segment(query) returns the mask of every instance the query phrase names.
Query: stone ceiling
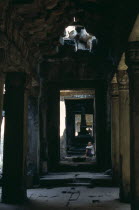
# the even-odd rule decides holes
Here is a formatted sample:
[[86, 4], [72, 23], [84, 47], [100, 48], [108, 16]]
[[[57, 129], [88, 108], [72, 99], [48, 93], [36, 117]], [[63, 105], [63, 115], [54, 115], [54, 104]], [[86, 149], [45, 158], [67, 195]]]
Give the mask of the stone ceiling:
[[135, 0], [128, 2], [125, 0], [112, 0], [114, 1], [106, 0], [38, 0], [15, 0], [11, 1], [1, 0], [0, 3], [0, 14], [2, 14], [0, 18], [0, 31], [5, 35], [6, 39], [16, 46], [16, 48], [20, 51], [22, 56], [26, 60], [30, 63], [36, 64], [44, 56], [48, 56], [56, 54], [56, 50], [55, 49], [59, 42], [59, 37], [63, 32], [65, 27], [73, 23], [73, 17], [76, 17], [79, 23], [85, 26], [88, 32], [93, 34], [106, 45], [111, 48], [113, 52], [113, 56], [120, 55], [125, 47], [129, 34], [134, 22], [138, 10], [137, 5]]

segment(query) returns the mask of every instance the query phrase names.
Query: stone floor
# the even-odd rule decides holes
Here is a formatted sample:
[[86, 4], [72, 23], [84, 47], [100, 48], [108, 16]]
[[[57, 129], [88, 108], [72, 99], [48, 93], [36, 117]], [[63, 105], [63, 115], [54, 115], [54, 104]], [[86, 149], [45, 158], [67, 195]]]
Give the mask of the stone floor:
[[47, 206], [52, 209], [81, 209], [85, 209], [102, 210], [106, 209], [108, 210], [112, 209], [113, 210], [130, 210], [130, 206], [127, 204], [121, 204], [118, 199], [119, 195], [119, 189], [117, 188], [113, 188], [103, 187], [105, 188], [99, 187], [94, 188], [82, 187], [57, 187], [59, 188], [45, 189], [32, 189], [28, 190], [28, 196], [31, 200], [41, 202], [45, 210], [45, 206]]
[[29, 205], [25, 207], [21, 206], [12, 206], [8, 205], [0, 204], [0, 210], [51, 210], [55, 209], [70, 210], [78, 210], [80, 209], [85, 210], [89, 209], [96, 210], [130, 210], [130, 205], [128, 204], [124, 204], [119, 202], [118, 197], [119, 193], [119, 189], [118, 188], [98, 187], [94, 188], [82, 187], [57, 187], [59, 188], [45, 189], [39, 189], [41, 188], [35, 189], [29, 189], [27, 193], [28, 194], [28, 198], [32, 201]]
[[[105, 175], [105, 173], [74, 172], [62, 172], [60, 173], [52, 173], [48, 175], [41, 178], [42, 184], [37, 188], [27, 190], [27, 194], [29, 201], [26, 206], [12, 206], [0, 204], [0, 210], [51, 210], [55, 209], [66, 210], [78, 210], [80, 209], [85, 210], [89, 209], [96, 210], [130, 210], [130, 205], [121, 203], [118, 199], [119, 197], [119, 189], [113, 186], [111, 177], [109, 175]], [[1, 194], [1, 189], [0, 192]]]

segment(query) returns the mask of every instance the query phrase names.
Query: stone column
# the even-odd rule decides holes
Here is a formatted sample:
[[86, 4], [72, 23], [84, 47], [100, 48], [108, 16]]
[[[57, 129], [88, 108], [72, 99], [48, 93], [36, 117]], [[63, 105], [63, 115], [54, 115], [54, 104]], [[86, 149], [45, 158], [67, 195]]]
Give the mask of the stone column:
[[66, 107], [64, 97], [61, 96], [60, 99], [60, 158], [61, 160], [65, 159], [65, 158], [67, 155], [67, 142], [66, 127]]
[[47, 96], [47, 100], [46, 117], [46, 135], [48, 150], [48, 170], [54, 171], [57, 169], [60, 157], [60, 112], [60, 93], [59, 89], [52, 84], [48, 84], [46, 92]]
[[[23, 173], [27, 173], [27, 156], [28, 140], [28, 126], [29, 128], [28, 121], [28, 100], [30, 91], [31, 87], [30, 89], [31, 83], [30, 76], [28, 75], [26, 75], [26, 80], [24, 92], [24, 126], [23, 124], [24, 128], [24, 137], [23, 135], [24, 141], [24, 146], [23, 150], [24, 148], [23, 157]], [[26, 180], [26, 185], [27, 183], [27, 178]]]
[[111, 85], [111, 143], [112, 141], [111, 145], [112, 151], [111, 153], [112, 157], [112, 163], [113, 177], [113, 181], [116, 183], [120, 182], [119, 181], [119, 92], [118, 88], [117, 75], [115, 74], [112, 80]]
[[3, 103], [3, 91], [5, 80], [5, 74], [4, 73], [0, 73], [0, 135], [1, 133], [1, 129], [2, 117]]
[[47, 135], [46, 131], [47, 127], [46, 128], [47, 108], [47, 94], [46, 89], [47, 84], [46, 81], [41, 78], [40, 81], [40, 95], [39, 102], [40, 118], [40, 171], [41, 175], [46, 175], [48, 171], [48, 148]]
[[138, 210], [139, 208], [139, 41], [137, 42], [130, 42], [129, 45], [127, 55], [127, 60], [129, 68], [128, 73], [129, 71], [130, 91], [130, 99], [131, 97], [130, 103], [130, 107], [131, 127], [131, 146], [130, 144], [131, 152], [131, 209], [134, 210]]
[[109, 155], [107, 151], [107, 147], [106, 130], [106, 119], [107, 121], [106, 112], [107, 108], [106, 103], [106, 90], [107, 88], [105, 83], [98, 83], [96, 89], [96, 154], [97, 164], [99, 168], [103, 170], [107, 170], [109, 168], [108, 159], [108, 155]]
[[112, 147], [111, 149], [111, 91], [110, 82], [109, 78], [106, 82], [106, 89], [107, 87], [106, 92], [105, 102], [106, 106], [106, 145], [107, 145], [106, 149], [106, 153], [105, 153], [107, 157], [106, 161], [107, 165], [106, 163], [107, 169], [113, 168], [112, 167], [111, 151]]
[[118, 68], [118, 73], [119, 93], [119, 139], [120, 145], [119, 143], [120, 149], [120, 197], [121, 201], [125, 202], [129, 202], [130, 198], [130, 128], [129, 109], [129, 83], [127, 71], [127, 67], [125, 63], [125, 55], [123, 54], [120, 62]]
[[26, 199], [25, 178], [24, 153], [25, 155], [24, 136], [24, 92], [25, 78], [25, 74], [23, 73], [7, 73], [7, 76], [5, 84], [6, 91], [5, 96], [5, 128], [4, 145], [4, 149], [3, 172], [2, 195], [2, 202], [12, 204], [22, 203]]
[[39, 118], [39, 86], [36, 85], [31, 88], [31, 93], [28, 98], [28, 145], [27, 164], [27, 169], [28, 181], [30, 180], [32, 179], [32, 183], [30, 182], [30, 183], [28, 182], [29, 185], [30, 186], [34, 184], [38, 184], [39, 182], [39, 174], [40, 156], [40, 137]]

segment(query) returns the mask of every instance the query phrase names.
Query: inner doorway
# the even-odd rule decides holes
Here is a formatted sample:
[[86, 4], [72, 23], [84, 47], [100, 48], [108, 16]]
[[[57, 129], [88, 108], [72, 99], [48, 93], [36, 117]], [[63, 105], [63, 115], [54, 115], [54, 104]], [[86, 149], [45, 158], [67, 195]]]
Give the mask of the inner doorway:
[[[60, 159], [61, 163], [68, 163], [79, 162], [85, 164], [89, 162], [94, 162], [95, 164], [96, 160], [96, 140], [95, 117], [95, 90], [93, 89], [74, 89], [69, 90], [61, 90], [60, 93]], [[91, 157], [87, 157], [86, 152], [86, 148], [89, 142], [92, 146], [93, 150]]]

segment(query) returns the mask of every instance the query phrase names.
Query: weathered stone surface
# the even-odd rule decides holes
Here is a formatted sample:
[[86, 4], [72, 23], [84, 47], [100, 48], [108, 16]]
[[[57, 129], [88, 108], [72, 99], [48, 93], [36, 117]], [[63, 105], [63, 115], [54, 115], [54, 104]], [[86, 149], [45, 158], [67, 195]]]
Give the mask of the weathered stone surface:
[[[132, 2], [127, 5], [126, 10], [121, 6], [120, 10], [115, 0], [112, 5], [110, 2], [104, 1], [103, 2], [94, 0], [71, 1], [51, 0], [47, 1], [41, 0], [37, 0], [33, 1], [27, 3], [23, 1], [19, 3], [18, 1], [13, 3], [3, 2], [0, 5], [0, 9], [2, 15], [0, 21], [0, 28], [6, 35], [8, 39], [15, 44], [19, 51], [21, 51], [23, 56], [29, 63], [32, 62], [31, 65], [35, 65], [44, 55], [51, 55], [56, 54], [56, 44], [55, 40], [59, 40], [59, 36], [63, 33], [65, 27], [73, 23], [73, 17], [75, 17], [81, 24], [85, 26], [88, 32], [95, 34], [98, 38], [103, 39], [110, 44], [112, 48], [116, 46], [118, 42], [119, 38], [112, 33], [116, 30], [120, 29], [119, 34], [122, 40], [127, 32], [129, 34], [129, 30], [132, 25], [132, 21], [135, 15], [135, 12], [132, 14], [130, 4], [131, 6]], [[123, 22], [121, 22], [115, 18], [117, 16], [116, 9], [117, 7], [119, 10], [119, 15], [123, 18]], [[114, 42], [108, 38], [109, 33], [116, 41]], [[125, 42], [122, 43], [122, 41], [118, 47], [122, 48]], [[128, 17], [128, 26], [124, 23], [127, 22]], [[112, 14], [114, 18], [110, 18]], [[134, 7], [133, 6], [132, 11], [134, 11]], [[114, 43], [111, 45], [112, 41]], [[51, 40], [50, 42], [47, 40]]]
[[118, 74], [119, 94], [119, 136], [120, 156], [120, 197], [122, 201], [129, 202], [130, 200], [130, 155], [130, 116], [129, 112], [130, 110], [129, 105], [130, 101], [129, 94], [129, 81], [128, 77], [127, 70], [119, 69]]
[[115, 74], [112, 80], [111, 85], [111, 129], [112, 153], [112, 160], [113, 178], [114, 182], [118, 183], [119, 181], [119, 158], [120, 154], [119, 149], [120, 149], [119, 144], [119, 92], [117, 79], [117, 75]]
[[139, 169], [138, 165], [139, 157], [139, 112], [139, 61], [138, 57], [139, 47], [139, 42], [133, 42], [129, 43], [127, 54], [127, 60], [129, 67], [128, 74], [129, 72], [130, 92], [130, 107], [131, 127], [131, 137], [130, 141], [131, 141], [130, 145], [131, 157], [131, 203], [132, 209], [136, 210], [139, 209], [139, 178], [138, 180], [139, 174]]
[[50, 0], [46, 2], [44, 2], [44, 3], [47, 9], [54, 9], [52, 8], [56, 7], [57, 3], [58, 5], [58, 0]]

